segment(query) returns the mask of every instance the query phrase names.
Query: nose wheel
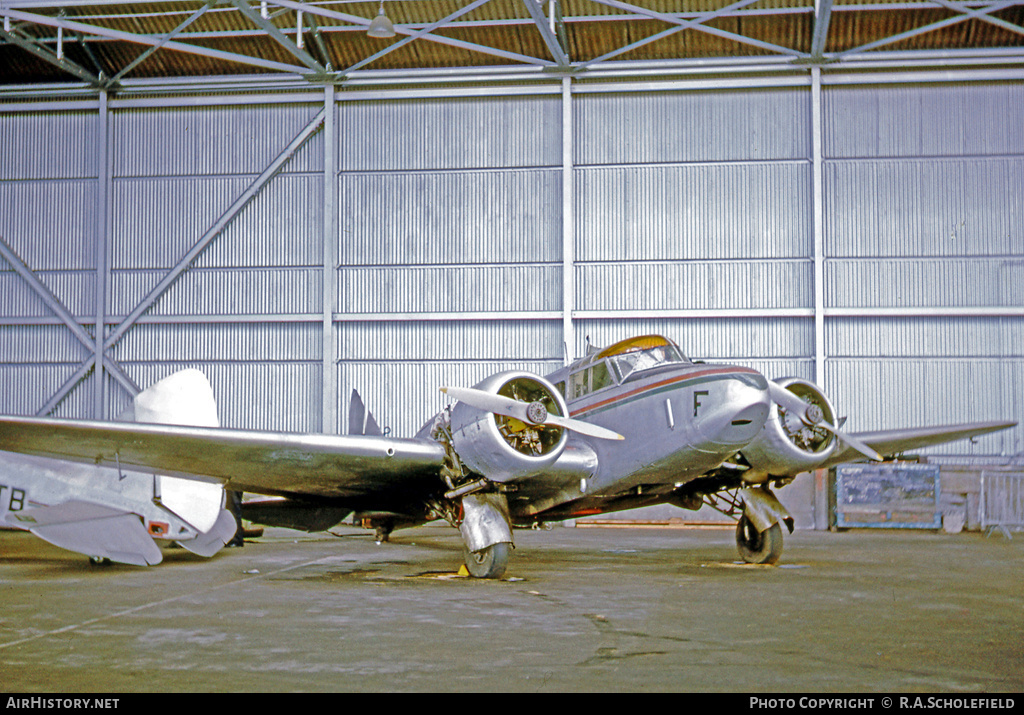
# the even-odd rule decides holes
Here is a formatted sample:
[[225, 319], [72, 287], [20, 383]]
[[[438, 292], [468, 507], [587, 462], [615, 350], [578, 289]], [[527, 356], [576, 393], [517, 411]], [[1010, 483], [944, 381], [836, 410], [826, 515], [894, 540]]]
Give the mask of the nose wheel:
[[511, 545], [506, 542], [500, 542], [475, 552], [465, 551], [465, 564], [471, 576], [478, 578], [498, 579], [503, 575], [508, 565]]
[[759, 532], [747, 515], [742, 515], [737, 525], [736, 540], [739, 554], [746, 563], [757, 564], [775, 564], [779, 559], [783, 549], [783, 536], [780, 524], [776, 522], [767, 530]]

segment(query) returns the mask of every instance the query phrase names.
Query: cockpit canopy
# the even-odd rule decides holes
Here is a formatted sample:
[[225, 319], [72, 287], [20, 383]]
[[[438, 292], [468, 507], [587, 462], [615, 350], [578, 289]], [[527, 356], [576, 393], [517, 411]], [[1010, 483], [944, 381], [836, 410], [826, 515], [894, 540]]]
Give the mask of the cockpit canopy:
[[677, 346], [666, 338], [656, 335], [648, 335], [623, 340], [599, 352], [597, 358], [607, 358], [619, 376], [621, 381], [625, 380], [630, 374], [660, 366], [665, 364], [687, 362]]
[[595, 350], [587, 357], [570, 366], [568, 380], [558, 385], [567, 399], [571, 400], [625, 381], [635, 374], [670, 364], [689, 362], [672, 341], [657, 335], [646, 335], [621, 341], [601, 350]]

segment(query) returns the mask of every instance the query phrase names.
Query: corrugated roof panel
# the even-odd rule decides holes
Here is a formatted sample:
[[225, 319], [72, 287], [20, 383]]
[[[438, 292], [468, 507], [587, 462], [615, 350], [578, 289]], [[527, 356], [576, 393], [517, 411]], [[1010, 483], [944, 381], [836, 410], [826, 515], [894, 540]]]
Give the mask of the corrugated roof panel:
[[345, 102], [339, 103], [338, 122], [339, 171], [425, 170], [434, 169], [548, 167], [561, 165], [561, 104], [556, 96], [401, 101]]
[[[227, 269], [190, 269], [180, 276], [161, 296], [148, 312], [153, 315], [288, 315], [320, 312], [322, 301], [322, 268], [231, 268]], [[167, 271], [116, 271], [110, 279], [110, 314], [127, 315], [160, 280]]]
[[574, 131], [580, 139], [574, 146], [575, 165], [728, 161], [766, 161], [784, 159], [809, 159], [811, 150], [809, 126], [810, 96], [805, 89], [774, 89], [776, 90], [661, 93], [585, 94], [574, 96], [573, 109]]
[[138, 324], [127, 332], [111, 350], [116, 360], [127, 362], [162, 362], [173, 363], [193, 361], [210, 362], [228, 361], [259, 362], [321, 361], [322, 323], [282, 323], [266, 322], [262, 323], [181, 324]]
[[927, 159], [902, 161], [836, 162], [826, 164], [826, 184], [830, 210], [826, 215], [827, 238], [826, 250], [829, 256], [940, 256], [951, 257], [1019, 254], [1024, 241], [1024, 206], [1019, 198], [1024, 192], [1024, 157], [1001, 159]]
[[[316, 114], [320, 106], [288, 105], [233, 106], [119, 110], [112, 114], [114, 133], [112, 140], [114, 175], [118, 177], [162, 176], [202, 176], [240, 174], [260, 174], [289, 144]], [[322, 138], [317, 132], [282, 168], [282, 172], [322, 171]]]
[[560, 260], [561, 171], [504, 171], [342, 175], [339, 181], [338, 229], [339, 233], [338, 260], [341, 265], [375, 265], [460, 264], [548, 262]]
[[577, 261], [598, 261], [632, 259], [663, 260], [740, 259], [803, 257], [811, 254], [812, 228], [810, 166], [802, 162], [763, 164], [739, 164], [591, 169], [577, 171], [575, 184], [577, 221], [575, 230]]
[[507, 321], [411, 321], [339, 323], [336, 329], [336, 356], [340, 361], [349, 362], [377, 361], [430, 362], [456, 360], [483, 361], [532, 360], [559, 360], [563, 354], [561, 321], [543, 320], [517, 320], [510, 315]]
[[[577, 355], [584, 355], [586, 335], [596, 346], [608, 346], [620, 340], [639, 335], [654, 334], [662, 335], [676, 342], [684, 354], [694, 360], [744, 362], [769, 360], [773, 365], [779, 361], [801, 361], [814, 352], [813, 320], [805, 318], [775, 318], [665, 319], [610, 319], [577, 321], [575, 325], [579, 343], [576, 347]], [[784, 374], [773, 368], [773, 374], [780, 376]]]
[[844, 87], [827, 88], [823, 93], [824, 141], [825, 156], [831, 158], [975, 156], [997, 156], [1024, 153], [1024, 135], [1016, 129], [1024, 123], [1024, 86], [1013, 83], [963, 83], [947, 85]]
[[97, 114], [73, 111], [15, 113], [4, 114], [0, 103], [0, 144], [4, 157], [0, 164], [0, 180], [57, 179], [92, 178], [97, 176], [97, 158], [93, 150], [97, 142], [98, 123]]
[[460, 266], [452, 265], [441, 267], [365, 267], [343, 268], [338, 271], [339, 300], [335, 310], [342, 313], [356, 313], [485, 312], [553, 311], [559, 309], [561, 302], [561, 265]]
[[95, 243], [98, 193], [95, 180], [77, 179], [73, 180], [29, 181], [0, 181], [0, 236], [31, 270], [88, 269], [96, 266]]
[[825, 278], [825, 300], [828, 307], [972, 307], [1020, 305], [1020, 260], [981, 257], [974, 259], [949, 258], [832, 260], [826, 263]]
[[688, 261], [684, 263], [606, 263], [579, 265], [576, 270], [575, 310], [651, 310], [800, 308], [813, 305], [811, 266], [810, 260], [754, 261]]

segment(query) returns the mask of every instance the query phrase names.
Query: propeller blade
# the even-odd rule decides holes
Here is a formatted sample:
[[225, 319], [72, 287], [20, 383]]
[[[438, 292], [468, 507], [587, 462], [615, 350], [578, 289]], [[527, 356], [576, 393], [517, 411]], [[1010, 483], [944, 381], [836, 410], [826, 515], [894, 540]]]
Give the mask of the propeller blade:
[[863, 442], [835, 428], [824, 420], [816, 425], [821, 427], [834, 434], [837, 438], [863, 455], [875, 461], [881, 462], [885, 460], [878, 452]]
[[602, 439], [623, 440], [623, 436], [611, 430], [578, 420], [547, 413], [539, 423], [529, 415], [530, 404], [497, 394], [471, 388], [453, 387], [441, 387], [441, 391], [453, 398], [475, 408], [513, 418], [532, 425], [541, 424], [565, 428], [589, 436]]
[[805, 424], [821, 427], [834, 435], [840, 440], [865, 456], [875, 461], [885, 461], [879, 453], [863, 442], [843, 432], [823, 419], [813, 420], [808, 415], [808, 409], [810, 405], [798, 396], [776, 383], [769, 381], [769, 392], [772, 400], [789, 412], [795, 413]]
[[602, 439], [615, 440], [625, 440], [624, 436], [611, 430], [589, 423], [569, 418], [549, 414], [545, 424], [560, 426], [588, 436]]

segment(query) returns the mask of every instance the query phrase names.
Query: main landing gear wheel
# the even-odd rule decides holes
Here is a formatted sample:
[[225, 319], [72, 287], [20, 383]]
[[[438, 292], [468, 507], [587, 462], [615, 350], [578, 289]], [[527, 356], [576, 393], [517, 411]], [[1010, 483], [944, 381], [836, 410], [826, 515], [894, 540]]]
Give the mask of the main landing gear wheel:
[[471, 576], [478, 578], [485, 578], [496, 579], [501, 577], [507, 568], [510, 552], [510, 544], [506, 542], [500, 542], [475, 552], [465, 551], [465, 564]]
[[740, 519], [737, 526], [736, 537], [737, 546], [740, 556], [745, 562], [755, 564], [775, 564], [779, 559], [783, 549], [783, 537], [781, 525], [777, 522], [764, 532], [760, 532], [745, 514]]

